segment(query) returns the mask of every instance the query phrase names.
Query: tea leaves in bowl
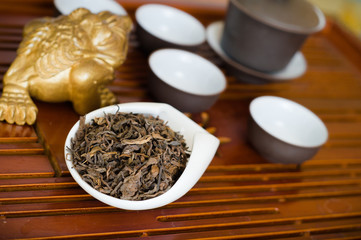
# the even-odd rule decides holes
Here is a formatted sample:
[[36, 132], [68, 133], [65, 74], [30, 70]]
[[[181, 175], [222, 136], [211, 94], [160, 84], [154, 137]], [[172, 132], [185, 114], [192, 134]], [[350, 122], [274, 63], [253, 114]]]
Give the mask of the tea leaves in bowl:
[[83, 180], [89, 184], [95, 189], [105, 194], [118, 198], [129, 200], [142, 200], [152, 198], [160, 195], [169, 190], [177, 180], [185, 168], [189, 155], [185, 141], [182, 135], [174, 131], [162, 120], [157, 117], [128, 113], [117, 112], [116, 114], [107, 114], [102, 117], [96, 118], [85, 124], [85, 117], [81, 117], [78, 131], [75, 136], [71, 141], [71, 148], [67, 150], [71, 152], [74, 167], [81, 176]]

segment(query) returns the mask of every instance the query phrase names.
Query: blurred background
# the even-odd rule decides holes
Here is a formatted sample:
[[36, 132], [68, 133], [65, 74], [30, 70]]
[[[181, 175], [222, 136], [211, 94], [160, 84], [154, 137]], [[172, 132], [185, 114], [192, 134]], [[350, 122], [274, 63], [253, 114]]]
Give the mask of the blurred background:
[[360, 38], [361, 38], [361, 0], [308, 0], [321, 8], [325, 14], [329, 16], [334, 18]]
[[[308, 0], [316, 5], [328, 16], [334, 19], [361, 39], [361, 0]], [[186, 0], [195, 4], [211, 6], [215, 9], [226, 8], [229, 0]], [[130, 1], [132, 0], [117, 0], [119, 2]], [[183, 0], [170, 0], [176, 3]], [[157, 2], [162, 2], [162, 0], [158, 0]]]
[[[334, 19], [361, 39], [361, 0], [307, 0], [318, 6], [326, 15], [331, 17]], [[53, 0], [0, 0], [1, 7], [0, 10], [0, 18], [4, 15], [12, 14], [13, 12], [25, 14], [35, 14], [39, 12], [39, 8], [43, 8], [48, 7], [49, 4], [52, 4]], [[189, 7], [195, 11], [205, 6], [216, 11], [225, 10], [227, 7], [229, 0], [151, 0], [140, 0], [144, 3], [154, 2], [161, 3], [171, 3], [176, 6], [180, 4], [183, 5], [185, 1]], [[120, 4], [125, 3], [132, 5], [133, 0], [117, 0]], [[26, 5], [26, 7], [19, 9], [18, 5]]]

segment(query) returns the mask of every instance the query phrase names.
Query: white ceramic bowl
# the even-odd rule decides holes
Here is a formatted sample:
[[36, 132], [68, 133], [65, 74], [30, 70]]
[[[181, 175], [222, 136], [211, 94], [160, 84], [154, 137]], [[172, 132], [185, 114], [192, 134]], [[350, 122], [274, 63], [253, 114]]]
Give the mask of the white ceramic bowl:
[[65, 146], [65, 152], [66, 164], [72, 176], [79, 185], [88, 193], [100, 201], [112, 206], [123, 209], [132, 210], [142, 210], [151, 209], [163, 206], [172, 202], [178, 199], [188, 192], [197, 182], [204, 172], [212, 160], [219, 145], [219, 140], [183, 114], [174, 108], [166, 104], [156, 103], [126, 103], [124, 104], [114, 105], [99, 109], [89, 113], [86, 116], [86, 123], [96, 117], [104, 116], [104, 113], [115, 113], [118, 111], [124, 112], [141, 113], [147, 115], [157, 116], [167, 122], [171, 129], [183, 135], [190, 151], [190, 155], [188, 162], [184, 171], [173, 187], [163, 194], [151, 199], [137, 201], [125, 200], [120, 199], [101, 193], [93, 188], [87, 183], [83, 181], [81, 177], [73, 167], [71, 156], [67, 148], [71, 146], [71, 138], [73, 138], [79, 127], [79, 120], [71, 129], [66, 139]]
[[207, 110], [212, 106], [226, 87], [226, 80], [224, 75], [218, 67], [206, 59], [196, 54], [184, 50], [174, 49], [161, 49], [152, 53], [149, 59], [149, 65], [152, 71], [149, 88], [154, 98], [162, 102], [170, 104], [179, 110], [185, 112], [199, 112]]
[[173, 7], [159, 4], [146, 4], [141, 6], [136, 10], [135, 17], [137, 24], [137, 34], [143, 48], [148, 52], [150, 52], [160, 48], [167, 48], [171, 47], [188, 49], [192, 49], [205, 42], [205, 28], [198, 20], [189, 14]]
[[297, 103], [284, 98], [272, 96], [262, 96], [253, 100], [250, 105], [250, 120], [249, 124], [248, 135], [250, 142], [259, 153], [271, 162], [278, 163], [294, 163], [298, 164], [311, 158], [315, 155], [321, 146], [327, 141], [328, 135], [327, 128], [320, 118], [308, 109]]
[[61, 14], [66, 15], [70, 14], [73, 10], [80, 8], [85, 8], [95, 14], [104, 11], [108, 11], [118, 15], [127, 15], [127, 11], [118, 3], [114, 0], [54, 0], [54, 4], [57, 9]]

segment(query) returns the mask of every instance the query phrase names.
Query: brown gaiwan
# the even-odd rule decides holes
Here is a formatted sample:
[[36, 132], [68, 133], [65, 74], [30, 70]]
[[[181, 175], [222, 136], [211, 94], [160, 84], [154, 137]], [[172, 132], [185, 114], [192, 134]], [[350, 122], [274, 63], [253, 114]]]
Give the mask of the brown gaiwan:
[[281, 70], [289, 63], [292, 58], [301, 48], [308, 36], [321, 30], [325, 25], [325, 18], [320, 9], [305, 0], [230, 0], [225, 20], [224, 30], [221, 41], [221, 45], [226, 54], [234, 60], [243, 65], [255, 70], [263, 72], [272, 72]]

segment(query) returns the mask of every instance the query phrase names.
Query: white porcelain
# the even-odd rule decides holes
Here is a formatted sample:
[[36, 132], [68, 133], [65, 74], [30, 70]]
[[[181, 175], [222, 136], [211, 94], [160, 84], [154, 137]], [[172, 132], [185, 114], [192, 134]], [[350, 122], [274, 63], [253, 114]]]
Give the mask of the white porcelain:
[[225, 63], [230, 69], [233, 74], [240, 80], [251, 83], [277, 82], [281, 82], [291, 80], [297, 78], [301, 76], [306, 72], [307, 66], [306, 60], [301, 52], [297, 52], [286, 67], [280, 71], [272, 72], [263, 72], [252, 69], [245, 66], [237, 62], [227, 55], [221, 47], [221, 39], [223, 31], [224, 25], [224, 21], [218, 21], [211, 24], [207, 27], [206, 33], [207, 41], [211, 48], [223, 59]]
[[179, 110], [185, 112], [201, 112], [209, 109], [215, 103], [219, 96], [226, 88], [226, 78], [220, 69], [215, 65], [206, 59], [198, 55], [185, 50], [173, 49], [161, 49], [152, 53], [149, 59], [149, 65], [152, 71], [149, 88], [154, 98], [162, 102], [170, 104]]
[[205, 29], [203, 25], [195, 18], [189, 14], [176, 8], [160, 4], [146, 4], [141, 6], [136, 10], [135, 17], [138, 24], [144, 29], [151, 34], [162, 40], [170, 42], [174, 44], [189, 46], [199, 45], [205, 41]]
[[122, 200], [99, 192], [85, 182], [74, 168], [67, 147], [70, 147], [71, 139], [75, 134], [79, 126], [79, 120], [71, 129], [66, 139], [64, 152], [66, 160], [66, 164], [72, 176], [75, 180], [84, 190], [95, 198], [111, 206], [123, 209], [132, 210], [140, 210], [151, 209], [163, 206], [172, 202], [178, 199], [188, 192], [197, 182], [204, 172], [212, 160], [219, 145], [219, 140], [183, 114], [174, 108], [166, 104], [158, 103], [123, 103], [125, 104], [114, 105], [99, 109], [89, 113], [86, 116], [86, 123], [96, 117], [102, 116], [106, 113], [116, 113], [117, 111], [147, 114], [158, 116], [162, 119], [175, 131], [183, 135], [191, 153], [185, 169], [183, 173], [173, 187], [163, 194], [154, 198], [140, 201]]
[[118, 3], [114, 0], [54, 0], [54, 4], [55, 6], [61, 14], [66, 15], [70, 14], [72, 11], [78, 8], [85, 8], [96, 14], [102, 11], [108, 11], [118, 15], [127, 15], [127, 11]]
[[326, 127], [320, 118], [307, 108], [295, 102], [284, 98], [272, 96], [262, 96], [253, 100], [250, 105], [250, 114], [257, 124], [268, 133], [277, 138], [287, 143], [301, 147], [318, 147], [324, 144], [328, 137], [328, 132]]

